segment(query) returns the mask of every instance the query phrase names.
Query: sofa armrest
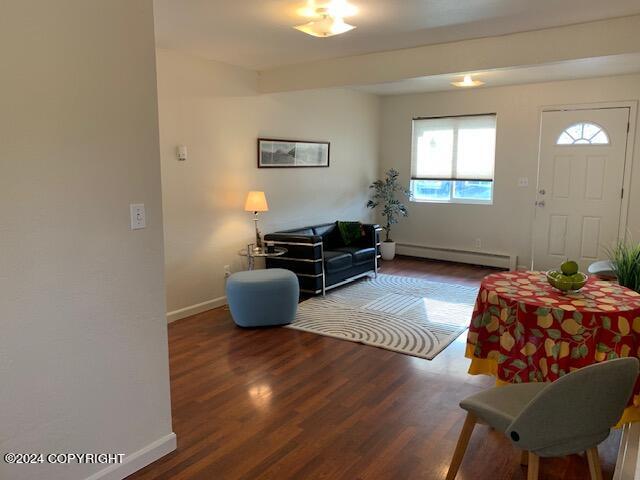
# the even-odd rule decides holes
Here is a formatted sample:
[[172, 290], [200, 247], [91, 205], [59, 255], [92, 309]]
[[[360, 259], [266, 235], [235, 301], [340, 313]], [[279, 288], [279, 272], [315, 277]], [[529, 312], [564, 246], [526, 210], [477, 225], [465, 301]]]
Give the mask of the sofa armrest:
[[287, 244], [315, 244], [322, 243], [322, 237], [317, 235], [300, 235], [284, 233], [272, 233], [264, 235], [264, 242], [271, 242]]
[[[287, 269], [295, 273], [301, 282], [306, 281], [311, 282], [315, 284], [319, 277], [321, 280], [324, 271], [323, 258], [323, 246], [322, 237], [317, 235], [302, 235], [293, 233], [282, 232], [278, 233], [271, 233], [264, 236], [264, 243], [273, 243], [288, 250], [283, 256], [269, 257], [265, 259], [266, 268], [282, 268]], [[314, 287], [307, 288], [315, 292], [318, 288]]]
[[[268, 234], [264, 236], [264, 242], [274, 243], [278, 246], [286, 248], [287, 252], [283, 258], [299, 262], [311, 261], [316, 262], [320, 262], [322, 258], [323, 244], [322, 237], [317, 235], [302, 235], [294, 233], [280, 232]], [[279, 263], [276, 259], [275, 263]], [[268, 262], [271, 264], [275, 262]]]

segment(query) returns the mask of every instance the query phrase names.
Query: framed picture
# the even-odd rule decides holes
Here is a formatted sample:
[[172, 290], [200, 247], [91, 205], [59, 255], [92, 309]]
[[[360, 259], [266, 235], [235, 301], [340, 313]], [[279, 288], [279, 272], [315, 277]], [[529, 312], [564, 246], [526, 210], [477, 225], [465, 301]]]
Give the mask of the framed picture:
[[267, 139], [260, 138], [258, 141], [258, 168], [281, 168], [304, 167], [329, 167], [330, 161], [330, 142], [297, 141], [293, 140]]

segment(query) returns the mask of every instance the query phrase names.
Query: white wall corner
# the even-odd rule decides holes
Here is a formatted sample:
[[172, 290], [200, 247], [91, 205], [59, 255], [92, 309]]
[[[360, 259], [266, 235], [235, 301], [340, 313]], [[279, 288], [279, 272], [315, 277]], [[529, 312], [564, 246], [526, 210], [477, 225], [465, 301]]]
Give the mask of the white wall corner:
[[639, 459], [640, 451], [640, 423], [633, 423], [631, 424], [626, 424], [622, 426], [622, 432], [616, 465], [613, 477], [613, 480], [640, 480], [640, 463]]
[[216, 298], [200, 303], [186, 307], [170, 312], [166, 314], [168, 324], [169, 323], [216, 308], [223, 306], [227, 304], [227, 298], [225, 295], [220, 297]]
[[104, 469], [90, 476], [85, 480], [121, 480], [177, 449], [177, 437], [173, 432], [153, 442], [139, 450], [131, 454], [125, 456], [122, 463], [111, 465]]

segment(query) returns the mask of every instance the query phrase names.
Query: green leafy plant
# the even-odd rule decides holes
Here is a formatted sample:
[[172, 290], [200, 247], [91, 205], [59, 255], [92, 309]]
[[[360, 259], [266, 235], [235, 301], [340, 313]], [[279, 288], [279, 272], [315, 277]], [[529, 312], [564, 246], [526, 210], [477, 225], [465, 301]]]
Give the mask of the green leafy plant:
[[368, 187], [374, 191], [366, 206], [372, 209], [382, 206], [382, 215], [386, 220], [386, 224], [382, 227], [385, 232], [385, 242], [392, 242], [391, 236], [391, 226], [397, 223], [401, 217], [408, 217], [408, 212], [406, 207], [401, 201], [396, 198], [396, 194], [400, 193], [408, 199], [411, 199], [411, 193], [400, 185], [398, 181], [399, 173], [396, 169], [390, 169], [387, 172], [384, 180], [377, 180]]
[[635, 245], [620, 241], [615, 246], [607, 250], [608, 255], [611, 263], [613, 272], [616, 274], [619, 284], [640, 293], [640, 244]]

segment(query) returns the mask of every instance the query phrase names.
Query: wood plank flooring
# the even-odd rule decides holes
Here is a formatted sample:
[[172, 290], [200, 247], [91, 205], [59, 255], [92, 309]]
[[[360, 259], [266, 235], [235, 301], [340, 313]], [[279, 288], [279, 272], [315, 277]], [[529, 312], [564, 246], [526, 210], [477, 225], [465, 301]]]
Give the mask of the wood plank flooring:
[[[467, 375], [468, 361], [463, 357], [465, 333], [431, 362], [376, 348], [288, 329], [276, 328], [245, 330], [235, 327], [225, 307], [175, 322], [169, 326], [169, 341], [173, 424], [178, 440], [178, 450], [135, 474], [128, 479], [279, 480], [291, 479], [360, 480], [444, 479], [465, 415], [458, 405], [461, 398], [493, 385], [492, 378]], [[457, 478], [461, 480], [525, 480], [527, 471], [519, 465], [520, 455], [502, 435], [478, 425], [472, 437]], [[436, 281], [476, 285], [492, 269], [403, 257], [383, 264], [382, 273], [414, 276]], [[541, 479], [583, 480], [589, 475], [586, 457], [576, 455], [566, 458], [541, 460]], [[616, 431], [600, 448], [605, 480], [612, 477], [620, 434]]]

